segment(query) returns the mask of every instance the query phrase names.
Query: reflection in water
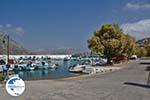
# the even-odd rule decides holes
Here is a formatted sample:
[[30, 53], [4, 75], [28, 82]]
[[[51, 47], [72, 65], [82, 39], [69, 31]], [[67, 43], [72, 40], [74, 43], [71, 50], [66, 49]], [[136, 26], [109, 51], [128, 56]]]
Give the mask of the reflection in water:
[[65, 61], [61, 60], [59, 61], [52, 61], [52, 63], [60, 64], [58, 65], [61, 66], [56, 69], [39, 69], [32, 71], [21, 71], [19, 72], [19, 76], [25, 80], [32, 80], [47, 79], [55, 78], [68, 77], [74, 75], [78, 75], [76, 74], [71, 73], [68, 71], [68, 67], [73, 65], [79, 62], [75, 61]]

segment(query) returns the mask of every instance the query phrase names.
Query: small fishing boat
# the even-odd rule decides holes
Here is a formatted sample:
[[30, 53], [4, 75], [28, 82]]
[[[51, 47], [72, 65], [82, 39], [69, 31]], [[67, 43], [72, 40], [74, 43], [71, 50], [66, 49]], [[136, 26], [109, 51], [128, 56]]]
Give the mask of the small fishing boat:
[[49, 69], [49, 64], [47, 63], [45, 63], [43, 67], [43, 69]]
[[3, 71], [8, 71], [6, 70], [13, 71], [14, 67], [14, 65], [3, 65], [2, 68], [3, 66]]
[[36, 69], [36, 67], [34, 66], [31, 65], [33, 64], [27, 64], [26, 69], [27, 70], [31, 71]]
[[65, 56], [64, 61], [70, 61], [71, 57], [66, 57]]
[[69, 67], [69, 71], [72, 72], [78, 73], [83, 71], [85, 69], [86, 65], [82, 65], [79, 64], [75, 65]]
[[49, 68], [54, 69], [59, 67], [59, 65], [57, 64], [51, 64], [50, 63]]
[[3, 72], [3, 66], [6, 66], [4, 65], [0, 65], [0, 72]]

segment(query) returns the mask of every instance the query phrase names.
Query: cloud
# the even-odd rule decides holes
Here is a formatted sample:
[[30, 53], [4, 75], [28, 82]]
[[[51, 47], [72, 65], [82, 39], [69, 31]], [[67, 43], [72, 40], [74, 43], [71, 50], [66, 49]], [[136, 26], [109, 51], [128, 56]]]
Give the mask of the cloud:
[[3, 28], [3, 25], [0, 24], [0, 28]]
[[121, 25], [121, 27], [125, 33], [131, 34], [130, 35], [135, 37], [135, 39], [141, 39], [146, 37], [150, 37], [150, 19], [143, 19], [145, 20], [141, 20], [137, 22], [131, 23], [126, 23]]
[[0, 32], [4, 31], [2, 30], [3, 26], [3, 25], [0, 24]]
[[4, 25], [0, 24], [0, 31], [5, 33], [8, 34], [12, 33], [17, 35], [22, 36], [25, 34], [25, 31], [23, 27], [19, 26], [17, 27], [10, 24], [8, 24]]
[[150, 4], [146, 3], [127, 3], [125, 7], [125, 8], [129, 9], [134, 10], [146, 9], [150, 9]]
[[6, 24], [6, 28], [11, 28], [13, 26], [10, 24]]
[[14, 31], [15, 31], [15, 33], [21, 36], [23, 36], [25, 33], [24, 29], [21, 27], [16, 27]]

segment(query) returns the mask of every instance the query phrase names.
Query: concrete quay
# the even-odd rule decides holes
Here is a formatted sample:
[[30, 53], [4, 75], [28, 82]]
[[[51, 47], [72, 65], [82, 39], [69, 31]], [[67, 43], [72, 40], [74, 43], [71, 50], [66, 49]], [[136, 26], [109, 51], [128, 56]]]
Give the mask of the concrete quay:
[[[26, 85], [26, 89], [24, 93], [21, 96], [17, 97], [13, 97], [8, 94], [5, 89], [5, 86], [0, 87], [0, 100], [150, 100], [150, 86], [146, 86], [147, 80], [148, 72], [145, 71], [145, 67], [149, 65], [145, 64], [140, 64], [141, 61], [134, 61], [128, 64], [122, 65], [123, 69], [118, 70], [106, 73], [103, 74], [99, 73], [95, 75], [90, 75], [83, 77], [84, 76], [74, 78], [58, 79], [31, 81], [25, 81]], [[150, 60], [146, 60], [149, 61], [150, 63]]]

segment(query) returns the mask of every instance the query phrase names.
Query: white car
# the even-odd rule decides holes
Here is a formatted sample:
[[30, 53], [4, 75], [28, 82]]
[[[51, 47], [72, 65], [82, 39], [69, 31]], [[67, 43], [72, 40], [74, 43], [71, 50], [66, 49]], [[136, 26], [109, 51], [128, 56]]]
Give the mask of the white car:
[[129, 57], [131, 60], [136, 60], [137, 59], [137, 55], [133, 55]]

